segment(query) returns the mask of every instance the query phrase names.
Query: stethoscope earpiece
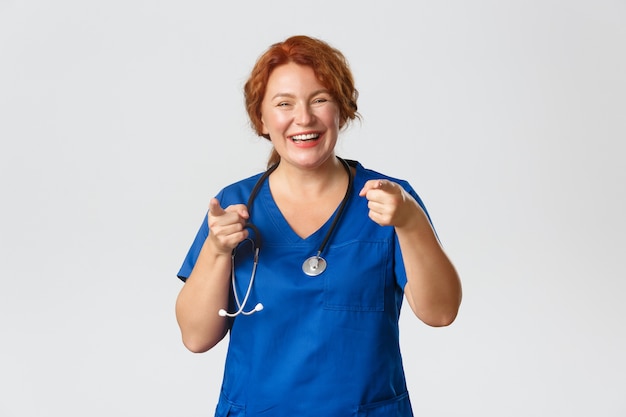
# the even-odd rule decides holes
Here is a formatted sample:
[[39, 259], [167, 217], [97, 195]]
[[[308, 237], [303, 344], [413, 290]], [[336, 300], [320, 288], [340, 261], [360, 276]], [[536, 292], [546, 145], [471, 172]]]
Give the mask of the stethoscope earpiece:
[[256, 312], [263, 310], [264, 307], [262, 303], [257, 303], [253, 310], [246, 312], [241, 309], [242, 306], [240, 308], [237, 312], [233, 313], [229, 313], [225, 310], [221, 308], [218, 312], [219, 316], [224, 317], [228, 316], [229, 317], [235, 317], [240, 314], [246, 315], [250, 315]]

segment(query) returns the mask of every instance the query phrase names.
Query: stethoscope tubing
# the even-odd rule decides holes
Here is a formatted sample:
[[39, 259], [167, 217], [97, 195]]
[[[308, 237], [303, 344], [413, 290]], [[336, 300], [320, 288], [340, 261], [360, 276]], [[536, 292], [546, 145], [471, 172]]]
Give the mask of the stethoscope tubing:
[[[221, 316], [235, 317], [240, 314], [246, 315], [250, 315], [263, 309], [263, 305], [261, 303], [257, 303], [253, 309], [248, 311], [244, 311], [245, 306], [247, 303], [255, 279], [259, 256], [260, 248], [260, 235], [258, 229], [251, 223], [246, 223], [245, 227], [253, 230], [257, 243], [252, 238], [248, 237], [244, 241], [249, 241], [252, 245], [254, 253], [253, 264], [250, 280], [243, 302], [240, 302], [237, 290], [236, 289], [235, 266], [235, 256], [237, 248], [234, 248], [231, 255], [231, 284], [235, 300], [237, 307], [237, 311], [233, 313], [229, 313], [224, 309], [220, 309], [218, 313]], [[242, 242], [237, 246], [239, 247], [243, 242]]]
[[[240, 302], [236, 287], [235, 268], [235, 256], [237, 248], [233, 249], [231, 257], [231, 284], [237, 309], [234, 313], [230, 313], [223, 309], [218, 310], [219, 315], [223, 317], [235, 317], [241, 314], [248, 316], [264, 308], [262, 304], [258, 303], [252, 310], [246, 311], [244, 310], [251, 292], [256, 273], [261, 245], [261, 236], [257, 227], [248, 221], [243, 227], [251, 229], [254, 235], [254, 239], [249, 237], [244, 240], [251, 242], [254, 252], [254, 257], [252, 270], [249, 284], [244, 297], [243, 302]], [[343, 165], [348, 174], [348, 186], [344, 197], [330, 227], [321, 244], [316, 254], [306, 259], [303, 265], [303, 269], [304, 273], [310, 276], [316, 276], [322, 273], [326, 267], [326, 261], [321, 256], [337, 225], [346, 207], [353, 185], [353, 175], [350, 166], [344, 159], [337, 157]], [[252, 190], [246, 205], [249, 216], [255, 198], [264, 182], [274, 170], [278, 167], [278, 163], [269, 168], [258, 180]]]

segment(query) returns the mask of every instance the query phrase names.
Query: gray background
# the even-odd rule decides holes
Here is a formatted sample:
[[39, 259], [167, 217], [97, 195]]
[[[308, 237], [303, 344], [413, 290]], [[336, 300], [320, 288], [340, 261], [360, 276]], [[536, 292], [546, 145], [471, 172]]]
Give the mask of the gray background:
[[364, 119], [341, 137], [337, 153], [380, 171], [409, 180], [425, 200], [443, 242], [464, 281], [464, 300], [458, 320], [449, 328], [428, 329], [406, 310], [401, 320], [401, 336], [409, 387], [417, 416], [626, 416], [626, 330], [624, 324], [625, 181], [624, 144], [626, 133], [626, 1], [355, 1], [277, 2], [140, 1], [0, 0], [0, 183], [2, 198], [0, 222], [0, 416], [211, 416], [219, 390], [226, 343], [201, 356], [187, 352], [180, 341], [173, 308], [181, 283], [174, 277], [214, 193], [232, 181], [262, 170], [270, 147], [251, 132], [243, 109], [241, 87], [256, 58], [268, 45], [295, 33], [321, 37], [345, 52], [354, 70]]

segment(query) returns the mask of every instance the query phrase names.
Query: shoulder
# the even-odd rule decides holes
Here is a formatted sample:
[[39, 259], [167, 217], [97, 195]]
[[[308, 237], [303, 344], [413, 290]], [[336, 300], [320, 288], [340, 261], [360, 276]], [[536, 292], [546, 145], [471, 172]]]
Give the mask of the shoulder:
[[262, 172], [257, 174], [253, 175], [226, 186], [220, 190], [216, 197], [218, 198], [223, 205], [240, 204], [240, 203], [245, 204], [252, 190], [262, 175]]
[[369, 168], [364, 167], [359, 161], [348, 160], [349, 164], [354, 167], [356, 171], [354, 181], [355, 179], [355, 187], [362, 187], [368, 180], [385, 179], [397, 183], [403, 187], [406, 190], [410, 192], [414, 192], [413, 188], [407, 180], [391, 176]]
[[428, 217], [428, 212], [424, 203], [421, 197], [407, 180], [387, 175], [372, 169], [366, 168], [358, 161], [348, 160], [349, 164], [355, 168], [356, 172], [354, 179], [354, 188], [358, 190], [364, 186], [366, 182], [370, 180], [385, 179], [397, 183], [408, 193], [414, 198], [426, 213]]

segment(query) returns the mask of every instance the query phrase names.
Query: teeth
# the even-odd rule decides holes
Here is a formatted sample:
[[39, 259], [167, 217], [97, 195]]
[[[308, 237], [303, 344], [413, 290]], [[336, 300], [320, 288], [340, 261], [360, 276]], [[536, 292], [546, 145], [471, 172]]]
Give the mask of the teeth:
[[319, 137], [319, 134], [313, 133], [312, 134], [308, 134], [298, 135], [292, 136], [292, 139], [295, 140], [303, 141], [315, 139]]

